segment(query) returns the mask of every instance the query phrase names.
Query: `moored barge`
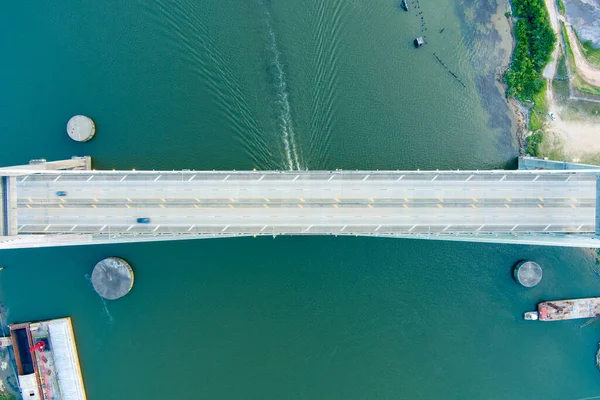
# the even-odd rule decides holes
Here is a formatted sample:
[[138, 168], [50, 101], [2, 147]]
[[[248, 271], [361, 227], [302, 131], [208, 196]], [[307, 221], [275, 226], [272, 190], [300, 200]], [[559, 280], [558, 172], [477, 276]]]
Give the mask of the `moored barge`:
[[538, 303], [538, 311], [526, 312], [523, 319], [530, 320], [553, 321], [586, 318], [592, 318], [600, 316], [600, 297], [589, 298], [549, 301]]

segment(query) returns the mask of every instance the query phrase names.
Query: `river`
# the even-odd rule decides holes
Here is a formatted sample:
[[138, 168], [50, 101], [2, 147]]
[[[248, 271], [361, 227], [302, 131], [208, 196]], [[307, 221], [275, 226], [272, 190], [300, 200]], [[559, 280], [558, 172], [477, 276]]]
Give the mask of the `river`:
[[[593, 257], [579, 249], [364, 238], [281, 237], [224, 239], [7, 251], [0, 253], [1, 295], [8, 323], [72, 316], [89, 399], [436, 399], [575, 399], [600, 395], [600, 373], [594, 365], [600, 322], [580, 329], [580, 321], [544, 324], [522, 321], [522, 314], [544, 299], [600, 295], [600, 279]], [[261, 0], [217, 2], [205, 0], [90, 2], [67, 0], [60, 2], [11, 2], [0, 16], [3, 89], [0, 96], [1, 165], [13, 165], [35, 158], [60, 159], [76, 155], [92, 155], [96, 169], [485, 169], [512, 166], [517, 153], [508, 109], [494, 80], [495, 58], [487, 61], [498, 38], [488, 20], [500, 9], [494, 0], [482, 2], [409, 1], [410, 11], [405, 13], [395, 1], [311, 0], [300, 2]], [[137, 273], [133, 292], [116, 302], [103, 302], [94, 292], [88, 280], [95, 262], [112, 255], [126, 258]], [[526, 290], [511, 279], [511, 266], [527, 257], [544, 267], [544, 279], [537, 288]], [[74, 114], [90, 115], [97, 124], [97, 136], [86, 144], [71, 142], [65, 132], [66, 121]], [[422, 34], [428, 43], [416, 50], [411, 41]]]

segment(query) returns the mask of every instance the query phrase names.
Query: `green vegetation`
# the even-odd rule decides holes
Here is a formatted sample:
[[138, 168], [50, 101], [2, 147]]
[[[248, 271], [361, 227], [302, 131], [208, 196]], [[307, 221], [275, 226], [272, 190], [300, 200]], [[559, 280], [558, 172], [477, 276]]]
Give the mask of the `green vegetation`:
[[558, 10], [561, 15], [565, 15], [566, 11], [566, 8], [562, 0], [557, 0], [557, 2]]
[[585, 58], [595, 67], [600, 68], [600, 49], [594, 48], [592, 42], [588, 40], [582, 44], [582, 52]]
[[536, 157], [540, 155], [540, 146], [544, 138], [543, 133], [539, 132], [526, 137], [526, 143], [527, 145], [526, 149], [527, 153], [531, 155]]
[[506, 18], [509, 18], [513, 15], [509, 12], [505, 12], [505, 14], [504, 14]]
[[541, 92], [544, 87], [544, 81], [541, 76], [541, 72], [549, 61], [556, 39], [551, 28], [548, 14], [543, 0], [513, 0], [514, 15], [518, 17], [515, 27], [515, 35], [517, 42], [510, 69], [506, 72], [505, 79], [508, 86], [507, 96], [513, 96], [522, 101], [530, 100]]
[[568, 72], [566, 65], [566, 59], [563, 53], [561, 52], [557, 61], [557, 69], [554, 77], [554, 81], [560, 81], [567, 80], [569, 79]]
[[12, 395], [5, 392], [0, 392], [0, 400], [15, 400], [15, 397]]
[[540, 91], [534, 95], [532, 99], [533, 104], [530, 115], [529, 129], [535, 132], [536, 131], [541, 129], [544, 125], [544, 121], [547, 115], [548, 111], [548, 107], [546, 101], [546, 81], [543, 81], [543, 85]]
[[544, 122], [542, 118], [543, 118], [539, 113], [535, 112], [531, 112], [530, 116], [529, 125], [529, 129], [534, 132], [539, 130], [543, 128]]

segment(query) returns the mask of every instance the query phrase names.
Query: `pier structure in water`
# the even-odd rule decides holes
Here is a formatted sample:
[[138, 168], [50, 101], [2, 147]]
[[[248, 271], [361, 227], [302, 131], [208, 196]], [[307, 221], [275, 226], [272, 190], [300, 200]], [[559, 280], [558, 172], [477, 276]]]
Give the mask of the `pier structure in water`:
[[10, 325], [10, 335], [15, 357], [19, 385], [23, 399], [38, 400], [85, 400], [86, 396], [75, 341], [73, 330], [70, 318], [61, 318], [47, 321], [31, 322]]
[[0, 249], [50, 246], [269, 235], [333, 235], [428, 239], [589, 247], [600, 247], [600, 229], [597, 197], [599, 167], [526, 158], [519, 159], [520, 170], [454, 171], [144, 171], [92, 171], [89, 156], [53, 163], [41, 161], [25, 166], [2, 168], [1, 202]]

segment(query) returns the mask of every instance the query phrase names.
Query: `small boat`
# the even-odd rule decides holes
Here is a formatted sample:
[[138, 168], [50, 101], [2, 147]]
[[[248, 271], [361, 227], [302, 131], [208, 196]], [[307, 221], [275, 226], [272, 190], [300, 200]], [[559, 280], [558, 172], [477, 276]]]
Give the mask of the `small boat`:
[[409, 11], [408, 4], [406, 0], [402, 0], [401, 2], [401, 6], [405, 11]]
[[534, 312], [526, 312], [524, 315], [524, 320], [538, 320], [538, 312], [536, 311], [532, 311]]

